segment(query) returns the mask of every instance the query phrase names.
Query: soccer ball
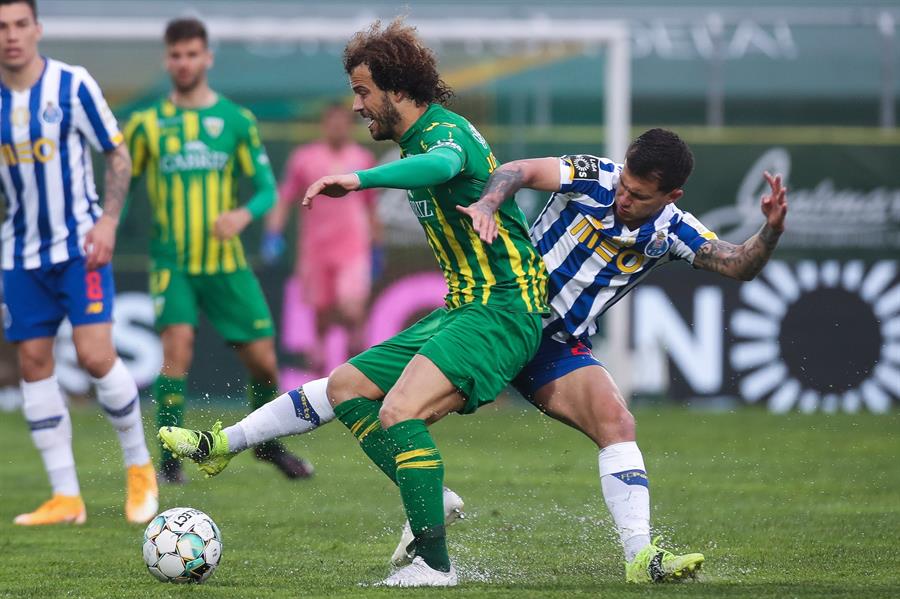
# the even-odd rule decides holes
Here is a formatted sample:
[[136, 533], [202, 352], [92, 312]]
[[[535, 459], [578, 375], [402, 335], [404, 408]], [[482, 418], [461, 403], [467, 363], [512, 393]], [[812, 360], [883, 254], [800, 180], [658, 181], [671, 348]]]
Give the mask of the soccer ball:
[[167, 510], [153, 518], [145, 530], [143, 538], [143, 558], [151, 575], [163, 582], [186, 583], [191, 582], [200, 583], [206, 580], [216, 568], [220, 560], [222, 549], [221, 535], [218, 528], [211, 518], [202, 511], [191, 508], [178, 507]]

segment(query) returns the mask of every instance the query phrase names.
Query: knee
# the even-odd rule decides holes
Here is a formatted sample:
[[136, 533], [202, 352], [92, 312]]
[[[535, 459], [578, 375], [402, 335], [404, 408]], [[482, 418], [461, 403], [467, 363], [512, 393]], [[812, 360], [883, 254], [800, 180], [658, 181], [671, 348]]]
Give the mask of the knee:
[[382, 423], [382, 427], [386, 429], [402, 421], [408, 420], [413, 417], [401, 407], [406, 404], [402, 401], [396, 401], [396, 396], [391, 396], [384, 401], [379, 411], [379, 419]]
[[42, 380], [48, 378], [53, 374], [54, 366], [54, 361], [52, 351], [47, 352], [32, 350], [20, 350], [18, 353], [19, 367], [22, 377], [25, 381], [32, 382]]
[[630, 441], [635, 440], [635, 421], [634, 417], [623, 402], [615, 402], [614, 406], [609, 406], [601, 413], [599, 438], [594, 440], [602, 447], [615, 443]]
[[77, 350], [78, 360], [81, 367], [89, 373], [93, 378], [101, 378], [109, 373], [117, 357], [115, 351], [111, 348], [102, 348], [98, 347], [84, 348], [79, 347]]
[[351, 366], [345, 363], [339, 366], [329, 375], [326, 390], [326, 395], [332, 406], [336, 406], [344, 402], [362, 395], [359, 391], [359, 387], [356, 375], [357, 371]]

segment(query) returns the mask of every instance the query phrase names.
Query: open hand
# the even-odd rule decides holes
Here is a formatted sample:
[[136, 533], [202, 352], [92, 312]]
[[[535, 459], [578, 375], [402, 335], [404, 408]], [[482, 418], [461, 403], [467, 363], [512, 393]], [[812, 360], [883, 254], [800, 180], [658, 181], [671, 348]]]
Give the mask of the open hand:
[[782, 186], [782, 179], [781, 175], [772, 175], [768, 172], [764, 172], [764, 176], [770, 187], [770, 193], [761, 197], [761, 210], [766, 219], [768, 226], [775, 231], [779, 233], [783, 232], [785, 227], [784, 223], [786, 216], [788, 206], [786, 196], [787, 188]]
[[333, 175], [322, 177], [310, 185], [305, 194], [301, 204], [310, 208], [314, 197], [318, 195], [325, 195], [331, 197], [341, 197], [360, 188], [360, 181], [358, 176], [354, 172], [349, 174]]
[[472, 220], [472, 227], [478, 233], [481, 240], [490, 245], [496, 238], [498, 234], [498, 229], [496, 221], [494, 217], [495, 212], [480, 201], [467, 206], [457, 205], [456, 209], [460, 212], [469, 216]]

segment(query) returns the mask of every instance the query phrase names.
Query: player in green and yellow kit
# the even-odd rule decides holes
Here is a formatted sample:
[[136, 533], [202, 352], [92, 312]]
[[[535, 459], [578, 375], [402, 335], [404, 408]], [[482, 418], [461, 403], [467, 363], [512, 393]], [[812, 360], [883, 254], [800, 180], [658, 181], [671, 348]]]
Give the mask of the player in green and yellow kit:
[[354, 110], [369, 121], [369, 131], [375, 140], [393, 139], [400, 145], [403, 160], [355, 173], [324, 177], [308, 188], [304, 205], [320, 194], [337, 197], [358, 189], [385, 187], [408, 189], [410, 204], [443, 271], [449, 290], [445, 305], [397, 335], [351, 359], [330, 375], [327, 392], [335, 413], [357, 438], [364, 452], [398, 485], [415, 540], [407, 550], [415, 553], [415, 560], [383, 581], [387, 586], [452, 586], [458, 582], [446, 550], [442, 492], [443, 460], [426, 426], [451, 412], [470, 413], [493, 399], [536, 353], [541, 337], [541, 315], [547, 312], [545, 268], [529, 238], [525, 217], [510, 196], [496, 214], [501, 243], [483, 244], [460, 208], [476, 202], [497, 163], [486, 141], [467, 120], [443, 107], [452, 92], [439, 78], [433, 53], [420, 42], [413, 29], [398, 19], [383, 29], [379, 23], [353, 37], [344, 52], [344, 65], [354, 93]]
[[[239, 235], [252, 220], [270, 210], [276, 200], [276, 184], [253, 114], [209, 89], [206, 72], [213, 65], [205, 26], [197, 19], [178, 19], [170, 22], [165, 33], [166, 67], [174, 84], [171, 96], [132, 116], [125, 135], [133, 158], [133, 184], [144, 174], [153, 214], [150, 286], [156, 309], [156, 325], [161, 334], [164, 356], [163, 367], [154, 387], [158, 409], [158, 426], [183, 424], [185, 381], [192, 359], [198, 311], [202, 309], [224, 340], [234, 345], [250, 375], [249, 394], [254, 409], [277, 396], [277, 369], [272, 318], [260, 285], [248, 265]], [[256, 448], [256, 457], [273, 463], [289, 478], [308, 477], [312, 471], [309, 464], [287, 452], [279, 442], [271, 442]], [[167, 482], [182, 482], [180, 462], [163, 448], [161, 475]], [[237, 177], [251, 177], [256, 193], [243, 207], [237, 204]]]

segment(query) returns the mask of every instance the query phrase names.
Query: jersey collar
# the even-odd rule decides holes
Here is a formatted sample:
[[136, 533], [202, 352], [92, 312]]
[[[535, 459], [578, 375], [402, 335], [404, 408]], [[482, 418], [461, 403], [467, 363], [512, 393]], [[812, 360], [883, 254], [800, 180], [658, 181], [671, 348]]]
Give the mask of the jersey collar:
[[398, 143], [402, 147], [407, 144], [424, 128], [424, 124], [430, 121], [434, 112], [441, 106], [432, 102], [426, 110], [408, 129], [403, 135]]

